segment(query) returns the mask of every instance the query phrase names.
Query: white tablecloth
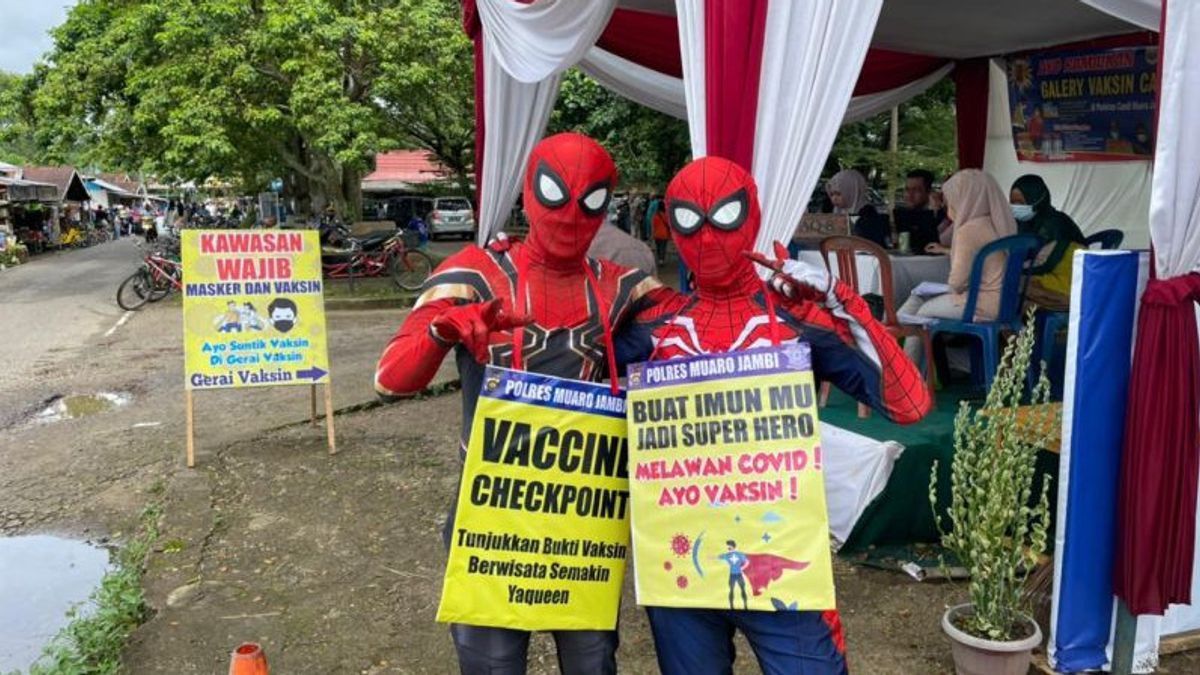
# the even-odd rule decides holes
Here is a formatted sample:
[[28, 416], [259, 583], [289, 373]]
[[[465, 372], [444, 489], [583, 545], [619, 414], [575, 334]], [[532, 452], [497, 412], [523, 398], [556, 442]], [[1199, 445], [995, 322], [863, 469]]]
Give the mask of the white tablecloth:
[[[890, 255], [894, 289], [894, 298], [897, 308], [904, 303], [917, 285], [925, 281], [945, 283], [949, 275], [950, 261], [948, 256], [898, 255]], [[882, 295], [882, 285], [878, 260], [873, 256], [861, 254], [857, 258], [858, 288], [861, 295]], [[798, 259], [815, 266], [824, 268], [824, 261], [819, 251], [805, 250], [798, 253]], [[833, 275], [838, 276], [837, 261], [832, 258]]]

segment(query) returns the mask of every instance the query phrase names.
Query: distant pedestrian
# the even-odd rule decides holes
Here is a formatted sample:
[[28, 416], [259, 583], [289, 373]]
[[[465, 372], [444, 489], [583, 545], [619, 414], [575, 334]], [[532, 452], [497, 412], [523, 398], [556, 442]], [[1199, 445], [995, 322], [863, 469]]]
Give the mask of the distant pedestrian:
[[658, 265], [665, 265], [666, 259], [667, 245], [671, 237], [667, 213], [665, 208], [659, 208], [653, 216], [653, 234], [655, 245]]

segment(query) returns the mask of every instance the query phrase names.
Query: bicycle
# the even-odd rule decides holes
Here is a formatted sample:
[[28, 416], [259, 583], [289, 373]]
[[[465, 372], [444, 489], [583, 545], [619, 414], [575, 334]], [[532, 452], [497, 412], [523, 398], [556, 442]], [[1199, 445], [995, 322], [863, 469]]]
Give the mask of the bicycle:
[[174, 290], [182, 290], [182, 266], [180, 261], [155, 250], [146, 255], [140, 268], [121, 283], [117, 292], [117, 303], [123, 309], [129, 311], [138, 310], [149, 302], [156, 302], [166, 297]]
[[361, 241], [347, 237], [348, 248], [331, 251], [323, 250], [322, 267], [325, 277], [332, 279], [390, 276], [399, 289], [418, 292], [431, 274], [434, 266], [431, 258], [425, 252], [415, 249], [407, 240], [406, 233], [397, 233], [382, 242], [378, 250], [365, 250]]

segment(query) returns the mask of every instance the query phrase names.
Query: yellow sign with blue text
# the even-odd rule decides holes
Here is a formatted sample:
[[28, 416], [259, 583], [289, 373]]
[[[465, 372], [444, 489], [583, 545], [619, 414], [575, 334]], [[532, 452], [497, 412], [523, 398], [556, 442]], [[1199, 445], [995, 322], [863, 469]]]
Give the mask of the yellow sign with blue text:
[[488, 366], [473, 421], [459, 493], [437, 621], [525, 630], [612, 630], [616, 626], [629, 539], [626, 421], [624, 393], [614, 395], [609, 386]]
[[184, 286], [183, 299], [186, 387], [192, 390], [282, 385], [309, 385], [327, 382], [329, 370], [319, 237], [316, 231], [252, 230], [184, 230], [181, 242]]
[[640, 605], [648, 606], [777, 611], [834, 609], [835, 602], [819, 430], [808, 344], [800, 344], [639, 364], [629, 367], [628, 415], [630, 454], [630, 485], [636, 594]]

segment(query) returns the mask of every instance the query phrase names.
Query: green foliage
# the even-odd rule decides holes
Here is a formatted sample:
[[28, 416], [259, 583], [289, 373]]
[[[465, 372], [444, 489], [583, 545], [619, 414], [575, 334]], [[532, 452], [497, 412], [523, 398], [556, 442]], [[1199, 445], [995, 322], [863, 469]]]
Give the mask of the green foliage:
[[117, 552], [114, 569], [104, 576], [100, 586], [90, 597], [91, 607], [84, 611], [77, 607], [71, 611], [72, 619], [47, 646], [42, 656], [30, 670], [31, 675], [94, 675], [116, 673], [121, 671], [120, 655], [128, 636], [148, 617], [141, 582], [146, 557], [158, 536], [159, 506], [153, 505], [143, 511], [138, 530], [130, 541]]
[[954, 106], [954, 87], [952, 81], [945, 79], [922, 94], [900, 106], [898, 150], [894, 153], [890, 151], [891, 118], [889, 112], [842, 128], [831, 152], [826, 168], [829, 173], [845, 168], [856, 168], [890, 192], [902, 185], [905, 174], [911, 169], [924, 168], [943, 178], [957, 169], [957, 153]]
[[55, 45], [46, 65], [36, 70], [36, 136], [48, 159], [70, 158], [198, 182], [214, 175], [239, 179], [246, 190], [262, 189], [273, 177], [284, 176], [286, 192], [318, 211], [330, 202], [347, 217], [357, 217], [360, 180], [378, 152], [400, 147], [427, 147], [465, 176], [474, 142], [470, 46], [458, 23], [459, 5], [451, 0], [85, 0], [72, 9], [65, 23], [54, 31]]
[[[1027, 607], [1022, 578], [1046, 549], [1049, 509], [1047, 493], [1049, 482], [1044, 480], [1038, 501], [1031, 500], [1038, 449], [1047, 447], [1061, 425], [1060, 414], [1047, 407], [1050, 387], [1044, 368], [1032, 396], [1033, 408], [1025, 424], [1018, 424], [1018, 413], [1035, 337], [1032, 311], [1023, 330], [1007, 345], [999, 369], [982, 408], [973, 411], [964, 400], [955, 419], [955, 450], [951, 474], [950, 527], [944, 529], [942, 519], [935, 515], [944, 546], [970, 571], [969, 594], [973, 609], [962, 628], [973, 635], [994, 640], [1009, 640], [1023, 637], [1021, 613]], [[936, 462], [930, 479], [929, 498], [937, 514], [937, 469]]]
[[0, 250], [0, 269], [7, 267], [12, 267], [21, 264], [28, 259], [28, 249], [20, 242], [16, 241], [10, 236], [4, 250]]
[[662, 191], [670, 179], [690, 158], [690, 142], [686, 123], [627, 100], [609, 91], [579, 71], [573, 69], [564, 74], [557, 103], [551, 117], [548, 132], [577, 131], [592, 137], [608, 149], [620, 170], [622, 185]]
[[37, 153], [37, 144], [33, 133], [31, 101], [33, 82], [32, 78], [0, 71], [0, 161], [16, 164], [32, 163]]

